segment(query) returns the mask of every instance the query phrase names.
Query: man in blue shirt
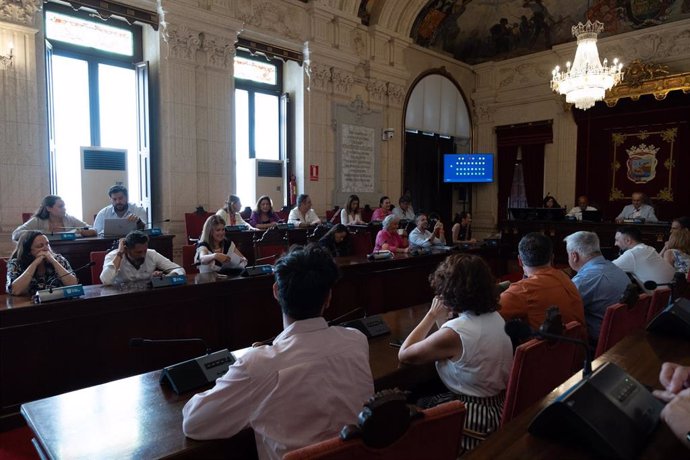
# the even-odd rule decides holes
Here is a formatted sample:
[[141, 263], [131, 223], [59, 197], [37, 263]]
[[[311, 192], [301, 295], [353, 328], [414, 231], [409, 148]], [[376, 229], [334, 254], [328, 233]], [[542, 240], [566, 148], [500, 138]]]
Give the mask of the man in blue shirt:
[[589, 340], [592, 345], [597, 343], [602, 320], [607, 308], [618, 302], [630, 281], [625, 272], [601, 255], [599, 239], [596, 233], [583, 231], [579, 231], [568, 236], [564, 239], [570, 267], [579, 273], [572, 279], [583, 300]]

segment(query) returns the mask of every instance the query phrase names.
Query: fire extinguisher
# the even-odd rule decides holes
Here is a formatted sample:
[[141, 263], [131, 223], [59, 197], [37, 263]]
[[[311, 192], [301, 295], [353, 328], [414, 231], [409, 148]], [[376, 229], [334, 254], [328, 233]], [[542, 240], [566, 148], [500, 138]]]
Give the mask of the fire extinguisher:
[[289, 183], [289, 202], [291, 206], [295, 206], [296, 205], [297, 193], [297, 185], [296, 178], [295, 174], [291, 174], [290, 180]]

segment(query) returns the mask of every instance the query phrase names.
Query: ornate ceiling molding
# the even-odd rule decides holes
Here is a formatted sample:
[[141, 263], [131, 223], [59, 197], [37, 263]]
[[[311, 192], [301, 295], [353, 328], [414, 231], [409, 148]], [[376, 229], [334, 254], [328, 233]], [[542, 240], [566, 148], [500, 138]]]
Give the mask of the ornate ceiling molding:
[[34, 26], [35, 14], [42, 9], [43, 0], [2, 0], [0, 3], [0, 20], [3, 20], [29, 26]]
[[298, 8], [293, 7], [286, 3], [285, 5], [267, 0], [246, 0], [239, 2], [237, 8], [238, 18], [251, 26], [274, 32], [284, 37], [295, 40], [300, 39], [306, 30], [306, 26], [302, 10]]
[[636, 101], [642, 96], [647, 95], [652, 95], [658, 100], [664, 100], [669, 92], [680, 90], [687, 94], [690, 93], [690, 72], [669, 75], [668, 67], [663, 65], [648, 63], [644, 63], [638, 60], [634, 60], [625, 70], [624, 81], [607, 92], [604, 100], [609, 107], [615, 106], [620, 99], [629, 98]]

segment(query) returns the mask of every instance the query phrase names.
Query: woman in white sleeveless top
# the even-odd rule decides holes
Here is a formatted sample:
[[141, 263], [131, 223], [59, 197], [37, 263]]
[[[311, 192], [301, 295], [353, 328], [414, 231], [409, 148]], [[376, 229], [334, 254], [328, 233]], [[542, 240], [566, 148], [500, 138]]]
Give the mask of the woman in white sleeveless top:
[[[467, 254], [456, 254], [447, 258], [430, 277], [431, 285], [436, 294], [428, 313], [406, 339], [399, 352], [399, 358], [402, 363], [421, 364], [435, 361], [438, 375], [449, 392], [420, 399], [417, 404], [427, 408], [452, 399], [462, 400], [467, 409], [465, 428], [484, 433], [491, 433], [499, 427], [505, 392], [512, 364], [513, 351], [510, 339], [504, 331], [504, 320], [497, 311], [499, 307], [499, 297], [494, 278], [486, 262], [478, 256]], [[463, 448], [468, 450], [477, 446], [478, 440], [463, 437]], [[435, 324], [439, 326], [438, 330], [430, 335], [430, 331]]]

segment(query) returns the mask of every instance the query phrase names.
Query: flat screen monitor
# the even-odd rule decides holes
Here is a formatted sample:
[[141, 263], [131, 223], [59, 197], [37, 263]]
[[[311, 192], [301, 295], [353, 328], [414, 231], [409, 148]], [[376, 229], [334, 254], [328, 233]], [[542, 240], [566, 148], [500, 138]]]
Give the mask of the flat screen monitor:
[[488, 183], [493, 182], [494, 164], [492, 153], [478, 153], [474, 154], [444, 154], [443, 183]]

